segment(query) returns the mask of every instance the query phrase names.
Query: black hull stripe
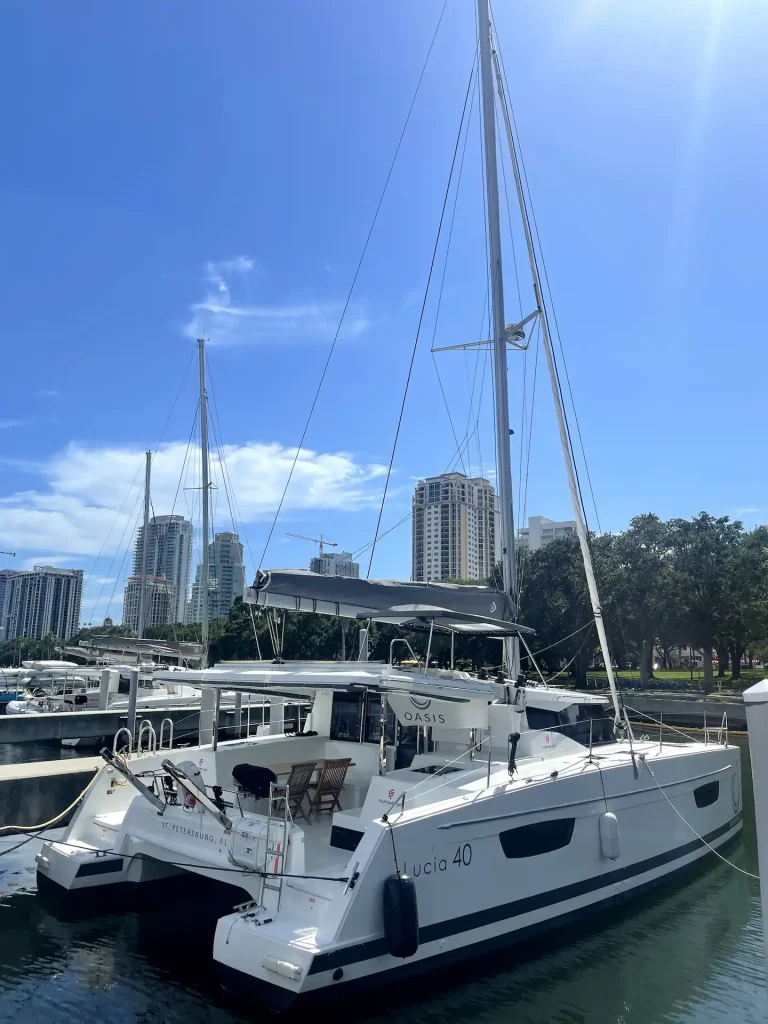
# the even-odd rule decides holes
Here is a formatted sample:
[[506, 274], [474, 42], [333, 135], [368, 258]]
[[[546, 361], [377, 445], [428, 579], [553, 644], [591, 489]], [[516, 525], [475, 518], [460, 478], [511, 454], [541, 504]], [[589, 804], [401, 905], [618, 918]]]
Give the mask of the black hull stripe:
[[112, 859], [100, 858], [94, 861], [84, 863], [79, 868], [75, 877], [79, 878], [109, 873], [121, 872], [123, 870], [124, 858]]
[[[697, 839], [684, 845], [634, 864], [587, 879], [515, 901], [422, 927], [419, 931], [419, 945], [513, 918], [567, 901], [656, 869], [700, 850], [703, 844]], [[315, 955], [308, 974], [316, 974], [388, 954], [386, 940], [382, 937], [351, 946]], [[733, 829], [742, 820], [740, 812], [727, 823], [706, 835], [704, 841], [711, 843]]]

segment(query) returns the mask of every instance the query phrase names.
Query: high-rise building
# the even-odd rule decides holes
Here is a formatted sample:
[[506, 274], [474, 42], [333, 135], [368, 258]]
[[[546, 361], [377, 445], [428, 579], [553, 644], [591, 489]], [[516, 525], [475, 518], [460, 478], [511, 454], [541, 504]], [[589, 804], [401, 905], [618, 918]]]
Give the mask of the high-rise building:
[[215, 617], [224, 618], [228, 616], [230, 609], [236, 598], [242, 598], [245, 585], [245, 569], [243, 559], [243, 546], [236, 533], [224, 531], [215, 533], [213, 543], [209, 545], [209, 561], [216, 584]]
[[[147, 576], [145, 582], [145, 628], [170, 624], [176, 621], [175, 616], [177, 606], [175, 585], [169, 579], [162, 577]], [[138, 575], [129, 578], [125, 590], [122, 623], [123, 627], [134, 632], [138, 631], [142, 576]]]
[[[208, 611], [210, 620], [217, 618], [226, 618], [235, 599], [243, 596], [245, 584], [245, 569], [243, 561], [243, 546], [236, 533], [224, 531], [215, 533], [213, 542], [209, 544], [208, 552], [209, 564]], [[202, 566], [198, 564], [187, 613], [187, 622], [200, 622], [202, 618], [202, 589], [201, 584]]]
[[[186, 622], [191, 623], [198, 623], [202, 621], [203, 598], [202, 575], [202, 565], [198, 564], [196, 570], [195, 578], [191, 588], [191, 598], [188, 603]], [[218, 607], [217, 589], [218, 583], [213, 574], [213, 567], [209, 559], [209, 582], [207, 590], [208, 600], [208, 618], [210, 622], [215, 618]]]
[[351, 552], [324, 552], [321, 556], [312, 558], [310, 562], [310, 571], [329, 576], [337, 576], [359, 578], [360, 572], [359, 562], [353, 561]]
[[83, 582], [83, 570], [67, 569], [48, 566], [36, 566], [31, 570], [4, 570], [0, 575], [0, 625], [5, 641], [23, 637], [40, 639], [52, 633], [62, 641], [68, 640], [79, 628]]
[[8, 569], [0, 570], [0, 642], [2, 642], [7, 638], [6, 605], [6, 595], [8, 592], [8, 582], [10, 577], [14, 575], [15, 570]]
[[576, 521], [565, 521], [557, 522], [541, 516], [531, 516], [528, 520], [528, 526], [518, 529], [518, 545], [519, 549], [536, 550], [556, 539], [576, 535]]
[[[149, 519], [146, 570], [146, 576], [156, 578], [165, 578], [174, 584], [175, 603], [172, 608], [170, 622], [184, 622], [190, 575], [192, 536], [192, 523], [180, 515], [161, 515]], [[134, 576], [141, 576], [144, 540], [144, 528], [142, 524], [137, 533], [134, 557]]]
[[456, 472], [420, 480], [416, 486], [412, 503], [412, 580], [420, 582], [455, 579], [487, 580], [500, 556], [495, 490], [486, 478], [472, 478]]

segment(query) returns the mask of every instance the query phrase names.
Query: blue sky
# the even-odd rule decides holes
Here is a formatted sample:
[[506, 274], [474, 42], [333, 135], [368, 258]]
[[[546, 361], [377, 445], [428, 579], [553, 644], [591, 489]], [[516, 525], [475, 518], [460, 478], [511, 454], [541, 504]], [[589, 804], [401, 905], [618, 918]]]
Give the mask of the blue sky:
[[[0, 547], [19, 552], [0, 566], [47, 562], [84, 568], [88, 580], [83, 620], [119, 614], [145, 447], [157, 447], [153, 510], [197, 513], [196, 470], [187, 470], [175, 499], [195, 407], [194, 336], [205, 334], [225, 456], [242, 520], [249, 576], [259, 558], [443, 1], [351, 0], [204, 3], [60, 4], [7, 0], [0, 37], [4, 143], [0, 169], [0, 269], [4, 286], [0, 407]], [[703, 508], [758, 523], [766, 518], [762, 401], [767, 365], [761, 310], [767, 287], [765, 198], [768, 5], [764, 0], [542, 0], [535, 3], [496, 2], [498, 28], [603, 530], [620, 530], [634, 513], [690, 516]], [[471, 0], [449, 1], [385, 201], [265, 565], [304, 565], [313, 548], [284, 534], [321, 532], [354, 552], [372, 538], [474, 49]], [[455, 446], [429, 353], [445, 256], [443, 237], [383, 519], [384, 530], [408, 514], [414, 478], [441, 472], [454, 460]], [[478, 339], [486, 294], [477, 111], [474, 103], [436, 336], [441, 345]], [[571, 516], [546, 381], [538, 377], [526, 511], [558, 518]], [[454, 353], [437, 357], [459, 437], [474, 430], [467, 469], [493, 471], [489, 384], [469, 408], [476, 358]], [[373, 575], [408, 577], [411, 532], [407, 520], [377, 548]], [[508, 313], [519, 311], [510, 239], [521, 245], [516, 221], [504, 237]], [[510, 396], [519, 443], [524, 357], [510, 356]], [[217, 466], [216, 528], [232, 528]]]

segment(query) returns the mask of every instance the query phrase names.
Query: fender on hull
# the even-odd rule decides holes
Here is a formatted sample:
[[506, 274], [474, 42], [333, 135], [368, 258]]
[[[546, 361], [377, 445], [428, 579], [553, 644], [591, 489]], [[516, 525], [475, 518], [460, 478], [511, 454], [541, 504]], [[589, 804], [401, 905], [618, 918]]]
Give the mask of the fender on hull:
[[[554, 930], [567, 928], [623, 906], [652, 891], [662, 889], [685, 873], [692, 874], [710, 864], [713, 854], [708, 850], [700, 856], [662, 875], [623, 892], [614, 894], [582, 908], [554, 916], [538, 923], [464, 946], [353, 979], [345, 980], [343, 969], [337, 969], [331, 984], [298, 993], [247, 974], [215, 960], [215, 967], [223, 988], [235, 998], [252, 1003], [256, 1000], [274, 1012], [284, 1012], [299, 1005], [314, 1006], [342, 1000], [354, 1000], [357, 996], [393, 983], [439, 971], [459, 962], [466, 962], [495, 951], [510, 948]], [[716, 848], [720, 851], [738, 838], [742, 828], [741, 815], [732, 827], [737, 830]], [[451, 978], [457, 983], [463, 979], [455, 972]]]

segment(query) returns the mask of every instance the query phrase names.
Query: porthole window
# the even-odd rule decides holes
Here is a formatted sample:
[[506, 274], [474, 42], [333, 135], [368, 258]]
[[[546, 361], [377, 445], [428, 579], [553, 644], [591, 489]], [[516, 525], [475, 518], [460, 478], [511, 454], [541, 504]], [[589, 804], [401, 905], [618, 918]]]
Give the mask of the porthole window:
[[694, 791], [694, 796], [697, 808], [703, 808], [709, 806], [717, 802], [719, 795], [719, 781], [716, 780], [698, 787]]
[[504, 854], [509, 859], [517, 859], [536, 856], [563, 848], [571, 842], [576, 818], [561, 818], [512, 829], [500, 833], [499, 837]]

